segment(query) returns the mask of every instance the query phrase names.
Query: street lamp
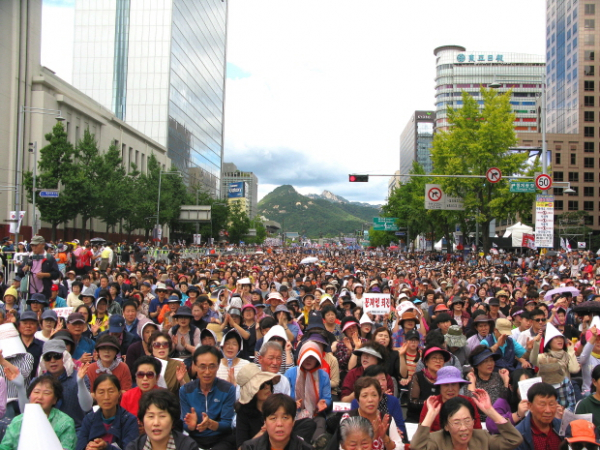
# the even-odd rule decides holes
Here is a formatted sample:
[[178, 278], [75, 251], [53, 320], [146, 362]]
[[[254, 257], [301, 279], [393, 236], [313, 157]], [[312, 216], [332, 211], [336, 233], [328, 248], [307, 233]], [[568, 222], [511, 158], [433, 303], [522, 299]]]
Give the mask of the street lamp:
[[183, 177], [181, 173], [177, 171], [164, 171], [160, 170], [159, 175], [158, 196], [157, 204], [156, 225], [156, 230], [158, 230], [160, 226], [159, 221], [160, 204], [161, 188], [162, 176], [163, 174], [168, 175], [177, 175], [181, 177]]
[[[61, 110], [47, 109], [22, 105], [21, 105], [19, 109], [17, 136], [18, 140], [17, 145], [17, 156], [15, 176], [15, 189], [14, 204], [17, 220], [18, 222], [21, 208], [21, 201], [20, 194], [22, 186], [22, 176], [21, 172], [23, 143], [24, 137], [24, 121], [26, 112], [31, 113], [53, 115], [58, 122], [64, 121]], [[15, 242], [18, 242], [19, 231], [16, 227], [15, 238]], [[35, 206], [34, 208], [34, 216], [35, 214]]]

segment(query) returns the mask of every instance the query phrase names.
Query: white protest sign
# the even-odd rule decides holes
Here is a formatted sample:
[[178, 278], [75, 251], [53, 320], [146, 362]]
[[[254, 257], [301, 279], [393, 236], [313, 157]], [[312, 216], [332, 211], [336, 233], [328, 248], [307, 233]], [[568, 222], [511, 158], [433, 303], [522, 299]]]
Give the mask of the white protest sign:
[[63, 317], [63, 318], [67, 319], [69, 315], [73, 312], [73, 307], [63, 307], [61, 308], [54, 308], [53, 310], [57, 315], [59, 317]]
[[376, 293], [368, 293], [364, 294], [363, 301], [364, 312], [369, 313], [375, 315], [384, 315], [389, 313], [391, 308], [391, 299], [390, 294]]
[[518, 384], [520, 392], [520, 395], [522, 400], [526, 400], [527, 398], [527, 393], [531, 386], [537, 383], [543, 382], [541, 377], [533, 377], [535, 378], [531, 378], [524, 380], [519, 381]]
[[565, 409], [563, 413], [560, 430], [559, 431], [559, 436], [564, 436], [566, 432], [567, 427], [572, 421], [580, 419], [585, 420], [591, 422], [593, 421], [593, 414], [589, 413], [590, 414], [576, 414], [572, 412], [567, 409]]
[[351, 408], [351, 403], [349, 402], [333, 402], [333, 406], [332, 408], [333, 412], [344, 412], [349, 411], [353, 408]]

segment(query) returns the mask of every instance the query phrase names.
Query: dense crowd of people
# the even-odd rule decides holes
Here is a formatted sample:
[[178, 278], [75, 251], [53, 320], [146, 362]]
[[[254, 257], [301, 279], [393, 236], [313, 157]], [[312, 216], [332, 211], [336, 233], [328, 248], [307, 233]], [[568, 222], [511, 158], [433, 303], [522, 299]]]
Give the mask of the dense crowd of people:
[[412, 254], [330, 248], [264, 248], [254, 252], [201, 252], [195, 258], [173, 246], [162, 261], [123, 252], [105, 244], [92, 251], [90, 242], [70, 244], [68, 259], [60, 255], [66, 244], [48, 245], [42, 236], [34, 236], [29, 244], [20, 243], [16, 266], [0, 285], [2, 300], [0, 317], [0, 450], [18, 449], [27, 403], [40, 405], [64, 450], [167, 450], [178, 449], [253, 450], [321, 450], [468, 449], [531, 450], [597, 448], [600, 434], [600, 259], [589, 252], [562, 252], [471, 254]]

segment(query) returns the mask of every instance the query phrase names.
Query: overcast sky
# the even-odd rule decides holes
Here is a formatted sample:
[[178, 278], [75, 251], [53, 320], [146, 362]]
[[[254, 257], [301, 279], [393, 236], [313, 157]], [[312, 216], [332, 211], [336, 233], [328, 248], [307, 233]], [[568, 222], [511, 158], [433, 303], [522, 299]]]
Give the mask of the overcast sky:
[[[259, 199], [281, 184], [292, 184], [303, 194], [327, 190], [353, 201], [384, 203], [389, 177], [371, 177], [370, 183], [348, 183], [348, 173], [391, 174], [399, 168], [399, 136], [415, 110], [434, 109], [435, 47], [453, 44], [465, 46], [468, 50], [529, 53], [543, 55], [545, 51], [545, 0], [420, 0], [229, 0], [229, 8], [225, 134], [225, 161], [235, 163], [239, 169], [256, 173], [259, 178]], [[44, 0], [42, 43], [42, 63], [67, 81], [72, 79], [73, 0]]]

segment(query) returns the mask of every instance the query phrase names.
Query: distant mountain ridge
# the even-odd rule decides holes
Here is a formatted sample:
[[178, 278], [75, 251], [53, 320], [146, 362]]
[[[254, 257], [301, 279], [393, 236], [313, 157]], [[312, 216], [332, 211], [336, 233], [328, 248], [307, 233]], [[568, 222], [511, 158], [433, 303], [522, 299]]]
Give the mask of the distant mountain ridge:
[[330, 201], [336, 203], [346, 203], [379, 209], [381, 205], [373, 205], [368, 203], [362, 202], [351, 202], [343, 197], [335, 194], [325, 189], [321, 194], [308, 194], [307, 197], [314, 199], [322, 199]]
[[306, 196], [300, 194], [290, 185], [284, 185], [277, 188], [263, 198], [258, 204], [258, 213], [266, 218], [281, 223], [284, 232], [296, 232], [314, 238], [353, 233], [367, 229], [372, 224], [373, 218], [379, 216], [380, 209], [376, 206], [350, 201], [329, 191], [325, 191], [321, 194], [310, 194]]

